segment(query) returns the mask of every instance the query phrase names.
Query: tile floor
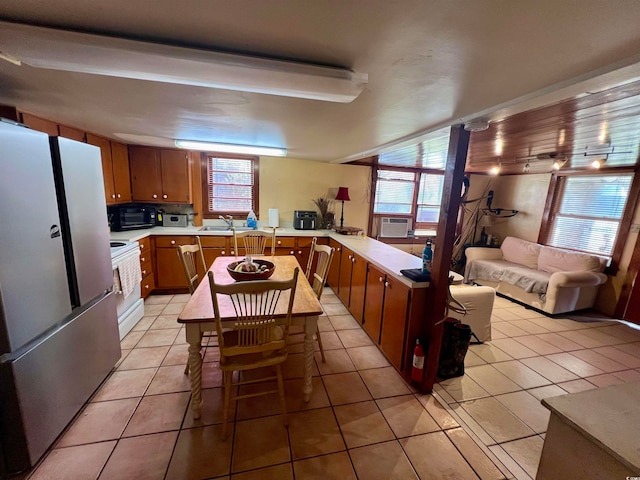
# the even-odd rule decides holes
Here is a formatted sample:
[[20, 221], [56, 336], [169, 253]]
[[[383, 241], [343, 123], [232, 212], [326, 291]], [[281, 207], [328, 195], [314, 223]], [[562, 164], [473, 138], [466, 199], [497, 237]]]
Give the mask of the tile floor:
[[545, 397], [625, 382], [640, 381], [640, 333], [618, 323], [551, 319], [497, 297], [492, 321], [493, 341], [471, 346], [466, 358], [466, 375], [438, 383], [432, 396], [418, 394], [405, 384], [329, 289], [321, 301], [327, 314], [319, 319], [327, 362], [323, 364], [317, 351], [313, 398], [307, 405], [301, 400], [302, 354], [302, 333], [292, 335], [291, 355], [285, 366], [289, 429], [283, 427], [277, 396], [240, 400], [229, 440], [221, 441], [221, 388], [215, 348], [206, 349], [203, 368], [204, 406], [201, 420], [194, 421], [188, 408], [191, 384], [183, 372], [188, 353], [183, 330], [175, 321], [188, 297], [184, 295], [152, 296], [146, 300], [145, 316], [122, 342], [123, 356], [113, 372], [35, 470], [25, 477], [32, 479], [222, 479], [245, 480], [367, 479], [371, 480], [459, 478], [466, 479], [534, 478], [549, 415], [539, 402]]

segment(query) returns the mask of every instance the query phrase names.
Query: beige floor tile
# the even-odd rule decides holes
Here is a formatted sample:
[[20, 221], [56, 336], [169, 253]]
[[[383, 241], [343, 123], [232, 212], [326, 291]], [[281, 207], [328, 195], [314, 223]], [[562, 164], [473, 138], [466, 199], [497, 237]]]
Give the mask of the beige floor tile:
[[121, 354], [120, 358], [116, 363], [114, 366], [114, 369], [117, 369], [127, 357], [132, 350], [133, 349], [125, 349], [121, 348]]
[[291, 445], [291, 451], [293, 460], [299, 460], [305, 458], [318, 456], [345, 450], [345, 444], [335, 417], [331, 408], [323, 408], [289, 414], [289, 434]]
[[624, 383], [640, 383], [640, 371], [634, 370], [627, 370], [619, 372], [614, 372], [612, 375], [623, 380]]
[[179, 429], [185, 416], [190, 396], [188, 392], [174, 393], [159, 395], [151, 395], [143, 397], [122, 436], [128, 437]]
[[325, 351], [325, 362], [321, 362], [321, 357], [319, 353], [315, 354], [316, 361], [319, 372], [324, 375], [354, 371], [356, 370], [355, 366], [352, 361], [351, 358], [345, 349], [339, 349], [337, 350], [330, 350]]
[[441, 381], [440, 384], [453, 399], [457, 402], [489, 396], [489, 393], [476, 383], [472, 378], [467, 375], [462, 376]]
[[334, 411], [347, 448], [354, 448], [395, 439], [394, 434], [374, 401], [370, 401], [334, 407]]
[[147, 330], [137, 344], [136, 347], [151, 347], [168, 345], [172, 345], [178, 334], [181, 329], [175, 328], [173, 329]]
[[462, 408], [475, 420], [479, 423], [482, 428], [498, 443], [517, 439], [533, 435], [533, 431], [494, 398], [485, 398], [461, 403]]
[[363, 401], [371, 400], [372, 397], [358, 373], [354, 372], [348, 372], [332, 375], [328, 375], [323, 377], [326, 390], [332, 405], [338, 405]]
[[[329, 331], [335, 331], [335, 330], [329, 319], [330, 318], [326, 316], [322, 316], [318, 318], [317, 329], [322, 332]], [[324, 299], [323, 302], [324, 304]]]
[[101, 480], [119, 480], [142, 479], [148, 480], [163, 479], [171, 457], [178, 434], [176, 431], [153, 434], [121, 439], [117, 444], [113, 452], [99, 478]]
[[591, 377], [587, 377], [586, 380], [590, 383], [600, 388], [602, 387], [621, 384], [626, 383], [622, 379], [610, 373], [605, 374]]
[[150, 305], [165, 305], [169, 303], [172, 299], [174, 295], [150, 295], [144, 300], [145, 308]]
[[148, 316], [144, 315], [133, 328], [132, 330], [134, 331], [138, 331], [147, 330], [152, 325], [156, 318], [156, 316]]
[[347, 452], [339, 452], [333, 454], [310, 458], [293, 462], [294, 473], [296, 480], [356, 480], [356, 476]]
[[546, 333], [549, 331], [537, 323], [535, 319], [525, 319], [521, 320], [514, 320], [510, 322], [511, 325], [519, 328], [525, 331], [530, 335], [537, 334]]
[[464, 409], [460, 403], [454, 403], [450, 405], [453, 414], [459, 422], [461, 427], [465, 429], [470, 435], [473, 434], [474, 438], [477, 438], [479, 442], [485, 446], [495, 444], [496, 442], [478, 422]]
[[419, 476], [421, 480], [434, 479], [477, 479], [478, 477], [471, 468], [446, 435], [442, 431], [433, 433], [401, 439], [400, 443]]
[[191, 297], [191, 295], [187, 293], [185, 294], [177, 294], [173, 296], [173, 297], [170, 301], [170, 303], [185, 303], [189, 301]]
[[565, 381], [576, 380], [578, 376], [554, 362], [553, 362], [545, 357], [533, 357], [531, 358], [521, 359], [520, 362], [533, 370], [553, 383], [557, 383]]
[[377, 369], [361, 370], [360, 375], [374, 399], [392, 396], [409, 394], [411, 392], [405, 381], [393, 367], [386, 367]]
[[420, 402], [416, 399], [414, 395], [404, 395], [376, 400], [377, 405], [394, 433], [399, 438], [433, 432], [439, 430], [439, 426]]
[[373, 343], [366, 331], [360, 328], [361, 329], [356, 329], [340, 330], [336, 332], [345, 348], [357, 347], [373, 345]]
[[636, 341], [640, 340], [640, 330], [636, 329], [624, 324], [609, 325], [611, 326], [600, 327], [598, 330], [603, 333], [610, 335], [626, 343], [632, 341]]
[[512, 360], [513, 358], [495, 346], [490, 343], [485, 343], [478, 345], [471, 345], [469, 348], [471, 351], [479, 356], [484, 360], [489, 363]]
[[[202, 397], [203, 403], [201, 411], [201, 417], [197, 420], [193, 418], [193, 415], [190, 404], [187, 409], [182, 426], [183, 429], [203, 426], [221, 423], [223, 416], [223, 392], [222, 388], [209, 388], [202, 390]], [[235, 419], [236, 402], [231, 402], [229, 409], [229, 419]]]
[[176, 314], [180, 314], [184, 308], [186, 304], [186, 302], [180, 302], [174, 303], [173, 301], [168, 304], [165, 307], [160, 314], [165, 315]]
[[440, 427], [442, 429], [454, 428], [459, 426], [458, 422], [453, 418], [439, 400], [435, 398], [432, 394], [423, 395], [419, 394], [415, 396], [423, 406]]
[[419, 480], [402, 448], [397, 441], [387, 442], [358, 448], [350, 450], [349, 453], [354, 467], [359, 478], [369, 480]]
[[521, 313], [522, 309], [517, 307], [511, 308], [511, 306], [507, 308], [499, 308], [494, 310], [492, 314], [499, 319], [504, 321], [509, 320], [517, 320], [523, 318]]
[[116, 441], [105, 442], [62, 448], [52, 449], [29, 478], [33, 480], [58, 480], [79, 479], [96, 479], [116, 445]]
[[220, 425], [182, 430], [179, 435], [176, 444], [165, 479], [178, 480], [188, 480], [210, 478], [230, 473], [232, 443], [230, 439], [222, 440], [222, 429]]
[[144, 311], [144, 315], [147, 316], [156, 316], [162, 314], [163, 311], [167, 304], [149, 304], [145, 303]]
[[471, 466], [481, 480], [499, 480], [504, 478], [503, 473], [488, 456], [468, 434], [460, 427], [455, 429], [447, 430], [445, 433]]
[[582, 348], [595, 348], [604, 346], [611, 345], [611, 343], [604, 343], [600, 340], [587, 335], [585, 335], [586, 329], [583, 329], [579, 331], [559, 332], [559, 335], [563, 336], [568, 339], [582, 346]]
[[535, 356], [537, 356], [537, 353], [513, 339], [509, 338], [501, 339], [492, 340], [492, 344], [512, 357], [517, 359]]
[[157, 370], [156, 368], [141, 369], [126, 371], [119, 371], [113, 372], [98, 391], [91, 401], [95, 402], [143, 396], [146, 390]]
[[554, 332], [544, 334], [536, 335], [537, 338], [545, 342], [558, 348], [562, 351], [569, 351], [582, 349], [583, 347], [579, 344], [573, 341], [566, 337]]
[[540, 401], [531, 394], [525, 391], [521, 391], [495, 396], [497, 400], [514, 414], [530, 428], [536, 433], [542, 433], [546, 432], [549, 420], [550, 411], [542, 405]]
[[[349, 310], [341, 303], [329, 303], [327, 304], [323, 304], [323, 309], [325, 314], [330, 317], [337, 316], [346, 315], [350, 315]], [[335, 323], [334, 326], [335, 328]]]
[[493, 364], [494, 368], [524, 389], [534, 388], [550, 384], [551, 382], [547, 379], [522, 363], [521, 361], [513, 361], [501, 362]]
[[179, 365], [186, 366], [188, 359], [188, 349], [183, 346], [179, 345], [172, 345], [169, 349], [165, 357], [162, 362], [161, 366]]
[[614, 345], [622, 343], [626, 343], [625, 341], [618, 338], [618, 337], [607, 334], [600, 327], [587, 329], [581, 332], [586, 336], [590, 337], [597, 341], [601, 343], [601, 347], [602, 346]]
[[535, 352], [540, 355], [545, 355], [564, 352], [563, 350], [553, 345], [548, 343], [534, 335], [525, 336], [514, 338], [515, 341], [534, 351]]
[[162, 346], [158, 347], [136, 348], [132, 350], [124, 361], [119, 365], [118, 370], [128, 370], [155, 367], [159, 367], [162, 363], [169, 350], [170, 346]]
[[539, 401], [543, 399], [566, 394], [568, 392], [556, 385], [550, 385], [546, 386], [527, 390], [529, 393], [539, 400]]
[[[299, 378], [303, 378], [305, 370], [304, 353], [296, 353], [294, 354], [289, 354], [286, 360], [282, 365], [282, 369], [283, 375], [285, 379]], [[313, 363], [312, 368], [312, 376], [318, 376], [319, 372], [317, 367], [315, 363]]]
[[[289, 443], [286, 429], [280, 415], [236, 422], [235, 433], [233, 440], [232, 473], [270, 466], [290, 461]], [[231, 435], [227, 441], [231, 441]]]
[[486, 364], [485, 360], [484, 360], [470, 349], [466, 352], [464, 363], [465, 367], [469, 367], [474, 366]]
[[636, 357], [640, 358], [640, 342], [636, 342], [632, 343], [616, 345], [615, 347], [623, 352]]
[[559, 383], [558, 386], [565, 390], [569, 393], [576, 393], [597, 388], [594, 384], [591, 383], [584, 379], [580, 379], [567, 382]]
[[293, 467], [292, 463], [283, 464], [259, 469], [243, 473], [234, 474], [233, 480], [293, 480]]
[[515, 479], [516, 480], [533, 480], [517, 462], [499, 445], [494, 445], [489, 447], [489, 449], [508, 470], [510, 472], [509, 477], [508, 475], [509, 480]]
[[495, 395], [520, 390], [520, 386], [511, 380], [491, 365], [481, 365], [479, 366], [471, 367], [465, 370], [465, 376], [467, 375], [491, 395]]
[[582, 360], [570, 353], [562, 353], [558, 354], [550, 355], [544, 357], [554, 362], [578, 376], [581, 377], [593, 376], [605, 373], [604, 371]]
[[304, 402], [303, 385], [303, 379], [297, 379], [285, 380], [285, 393], [288, 412], [293, 412], [326, 407], [330, 406], [329, 399], [324, 385], [320, 377], [312, 377], [312, 388], [313, 388], [309, 402]]
[[202, 369], [202, 388], [211, 388], [220, 387], [222, 384], [222, 372], [219, 367], [219, 362], [204, 362]]
[[130, 331], [121, 342], [121, 349], [131, 349], [135, 347], [146, 332], [144, 331]]
[[607, 373], [610, 373], [618, 371], [626, 370], [628, 367], [594, 351], [590, 350], [580, 350], [571, 352], [572, 355], [598, 368]]
[[504, 336], [509, 337], [514, 337], [528, 335], [528, 332], [514, 325], [510, 322], [504, 321], [500, 321], [498, 322], [492, 322], [492, 332], [496, 331], [501, 332]]
[[543, 446], [543, 439], [538, 436], [531, 437], [501, 444], [501, 446], [524, 470], [531, 478], [535, 478]]
[[595, 352], [608, 358], [624, 365], [628, 368], [640, 368], [640, 357], [635, 356], [625, 352], [619, 348], [623, 345], [617, 346], [610, 346], [597, 348], [593, 350]]
[[89, 403], [56, 445], [56, 448], [119, 439], [140, 401], [140, 397], [124, 399], [93, 403]]
[[177, 312], [173, 314], [164, 314], [158, 315], [156, 319], [151, 326], [150, 329], [173, 329], [179, 327], [177, 320], [178, 316]]
[[347, 349], [347, 351], [357, 370], [362, 370], [372, 368], [378, 368], [390, 366], [390, 364], [378, 348], [372, 345], [373, 346], [356, 347]]
[[495, 329], [492, 324], [491, 337], [491, 338], [495, 339], [504, 338], [509, 338], [508, 335], [505, 334]]
[[321, 338], [324, 350], [342, 349], [345, 347], [341, 341], [340, 337], [338, 336], [337, 332], [332, 329], [328, 331], [322, 331]]
[[335, 314], [328, 317], [331, 324], [336, 331], [340, 330], [353, 329], [361, 329], [362, 327], [355, 319], [351, 314], [343, 314], [339, 315]]
[[173, 365], [167, 366], [159, 367], [157, 372], [148, 388], [147, 394], [152, 395], [167, 393], [182, 392], [189, 392], [191, 389], [190, 377], [184, 373], [185, 367], [184, 365]]

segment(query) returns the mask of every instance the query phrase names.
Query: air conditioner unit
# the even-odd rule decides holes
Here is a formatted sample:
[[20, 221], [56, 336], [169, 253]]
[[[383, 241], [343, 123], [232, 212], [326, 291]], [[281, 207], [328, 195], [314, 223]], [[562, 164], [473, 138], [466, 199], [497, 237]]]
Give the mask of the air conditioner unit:
[[406, 218], [399, 218], [383, 217], [381, 220], [381, 224], [380, 237], [393, 238], [407, 238], [408, 234], [411, 224], [411, 220]]

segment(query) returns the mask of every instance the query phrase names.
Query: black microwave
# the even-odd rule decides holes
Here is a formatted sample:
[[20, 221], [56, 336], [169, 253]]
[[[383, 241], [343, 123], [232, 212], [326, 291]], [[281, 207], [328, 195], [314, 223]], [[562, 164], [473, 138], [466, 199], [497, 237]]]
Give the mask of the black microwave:
[[153, 207], [112, 206], [108, 210], [108, 214], [111, 231], [122, 231], [138, 229], [150, 228], [157, 225], [157, 209]]

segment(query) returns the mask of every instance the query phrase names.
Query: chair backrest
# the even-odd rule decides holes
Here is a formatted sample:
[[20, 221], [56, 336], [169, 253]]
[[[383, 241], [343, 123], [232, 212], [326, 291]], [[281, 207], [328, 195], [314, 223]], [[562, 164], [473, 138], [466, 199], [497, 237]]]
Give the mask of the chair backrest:
[[[285, 349], [290, 325], [299, 269], [295, 268], [292, 279], [284, 281], [274, 281], [270, 280], [237, 282], [225, 285], [215, 284], [213, 273], [209, 270], [208, 274], [220, 351], [223, 356], [239, 355]], [[231, 305], [235, 316], [233, 330], [238, 340], [231, 345], [225, 344], [220, 304], [225, 296], [227, 316]], [[289, 302], [286, 310], [276, 308], [280, 300]]]
[[205, 274], [209, 267], [206, 263], [204, 255], [204, 251], [202, 247], [200, 236], [196, 236], [196, 241], [198, 246], [200, 250], [200, 255], [202, 264]]
[[204, 258], [200, 247], [197, 243], [196, 245], [182, 245], [177, 247], [177, 253], [183, 269], [190, 293], [193, 294], [199, 282], [199, 277], [197, 269], [197, 259], [199, 255], [204, 267]]
[[[318, 245], [316, 237], [313, 238], [309, 259], [307, 265], [306, 276], [312, 288], [318, 299], [320, 299], [328, 276], [331, 263], [335, 252], [334, 248], [327, 245]], [[315, 257], [317, 257], [317, 263], [314, 272], [312, 269]]]
[[240, 256], [240, 252], [238, 248], [238, 239], [242, 240], [242, 246], [244, 249], [244, 255], [264, 255], [264, 252], [269, 239], [271, 240], [271, 256], [275, 255], [275, 228], [271, 232], [256, 230], [252, 230], [239, 232], [234, 229], [234, 249], [236, 256]]

